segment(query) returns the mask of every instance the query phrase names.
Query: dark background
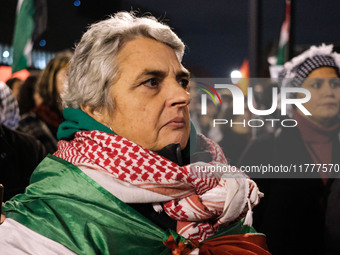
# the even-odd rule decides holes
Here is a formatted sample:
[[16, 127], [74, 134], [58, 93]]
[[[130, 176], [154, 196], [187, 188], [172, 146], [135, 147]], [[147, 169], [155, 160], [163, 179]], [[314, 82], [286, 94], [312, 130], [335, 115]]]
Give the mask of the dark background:
[[[145, 0], [82, 0], [79, 7], [74, 6], [74, 0], [48, 0], [48, 28], [35, 44], [35, 49], [55, 52], [73, 47], [86, 29], [87, 25], [104, 18], [108, 15], [120, 10], [138, 10], [142, 13], [148, 12], [169, 24], [182, 39], [187, 46], [183, 64], [199, 77], [228, 77], [231, 71], [240, 67], [243, 61], [248, 55], [248, 23], [249, 15], [248, 0], [177, 0], [167, 1]], [[340, 44], [340, 1], [328, 0], [295, 0], [293, 32], [295, 51], [299, 51], [312, 44], [329, 43]], [[261, 62], [262, 68], [266, 68], [266, 59], [269, 51], [275, 52], [284, 15], [285, 0], [261, 0], [262, 12], [261, 17]], [[0, 43], [11, 45], [15, 20], [16, 0], [0, 0]], [[44, 38], [47, 43], [44, 47], [39, 46], [39, 41]]]

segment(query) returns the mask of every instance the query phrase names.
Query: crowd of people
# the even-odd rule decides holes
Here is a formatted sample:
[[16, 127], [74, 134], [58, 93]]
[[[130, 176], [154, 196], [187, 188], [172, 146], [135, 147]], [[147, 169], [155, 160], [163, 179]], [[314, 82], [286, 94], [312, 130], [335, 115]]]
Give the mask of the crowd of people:
[[[119, 12], [107, 19], [91, 25], [85, 33], [73, 53], [57, 54], [42, 71], [36, 71], [24, 81], [12, 79], [0, 84], [0, 150], [1, 182], [5, 188], [0, 231], [0, 244], [3, 254], [272, 254], [340, 254], [337, 242], [340, 237], [339, 205], [340, 185], [336, 173], [330, 169], [331, 165], [339, 165], [340, 55], [334, 52], [332, 45], [314, 46], [286, 63], [276, 84], [280, 88], [303, 88], [310, 93], [310, 99], [303, 105], [311, 115], [305, 115], [299, 107], [290, 107], [286, 113], [299, 124], [294, 127], [262, 128], [262, 134], [254, 134], [251, 127], [239, 125], [212, 125], [214, 119], [227, 119], [239, 123], [253, 117], [244, 101], [244, 116], [233, 115], [233, 95], [226, 91], [220, 94], [224, 105], [220, 109], [211, 101], [207, 100], [207, 114], [201, 114], [200, 95], [194, 88], [196, 82], [190, 82], [190, 73], [181, 63], [185, 47], [180, 38], [166, 25], [149, 16], [137, 17], [132, 13]], [[304, 166], [301, 172], [307, 172], [306, 165], [323, 165], [327, 170], [298, 177], [261, 178], [243, 173], [240, 166], [289, 165]], [[293, 99], [305, 98], [305, 94], [293, 93], [288, 96]], [[212, 166], [230, 170], [221, 172], [212, 171]], [[258, 108], [261, 103], [267, 104], [257, 98]], [[230, 164], [239, 167], [231, 171]]]
[[[251, 118], [260, 119], [260, 117], [250, 113], [245, 103], [245, 115], [232, 116], [232, 97], [221, 101], [230, 105], [229, 110], [218, 109], [211, 101], [207, 108], [207, 115], [198, 114], [201, 109], [199, 100], [192, 100], [197, 105], [192, 108], [195, 116], [200, 116], [197, 126], [201, 125], [203, 133], [220, 144], [229, 160], [241, 169], [248, 169], [256, 167], [292, 166], [299, 174], [277, 173], [262, 177], [258, 174], [249, 174], [255, 181], [265, 195], [260, 204], [254, 210], [254, 225], [256, 230], [266, 234], [270, 252], [274, 254], [339, 254], [338, 242], [340, 230], [339, 209], [338, 205], [339, 201], [339, 148], [340, 72], [340, 54], [333, 52], [333, 46], [323, 44], [319, 46], [314, 46], [284, 64], [278, 79], [271, 84], [281, 90], [285, 88], [303, 88], [309, 91], [310, 99], [303, 105], [311, 115], [307, 115], [298, 107], [287, 104], [287, 116], [279, 116], [281, 112], [274, 113], [272, 118], [278, 120], [283, 117], [295, 120], [296, 125], [289, 127], [284, 127], [276, 125], [270, 129], [260, 128], [266, 130], [261, 135], [251, 129], [260, 129], [252, 128], [242, 123], [247, 123]], [[235, 126], [226, 125], [214, 125], [214, 119], [235, 119]], [[288, 99], [296, 99], [303, 98], [307, 95], [300, 93], [288, 93]], [[269, 110], [271, 102], [264, 108]], [[257, 106], [260, 110], [262, 101]]]

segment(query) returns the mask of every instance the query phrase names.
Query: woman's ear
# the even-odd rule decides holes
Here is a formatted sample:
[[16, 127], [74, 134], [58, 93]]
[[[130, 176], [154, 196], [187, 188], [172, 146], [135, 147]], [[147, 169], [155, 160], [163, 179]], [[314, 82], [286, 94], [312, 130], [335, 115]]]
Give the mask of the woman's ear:
[[101, 112], [97, 110], [94, 110], [91, 106], [85, 105], [87, 106], [81, 106], [81, 110], [88, 114], [90, 116], [97, 121], [101, 123], [105, 123], [105, 114], [104, 114]]

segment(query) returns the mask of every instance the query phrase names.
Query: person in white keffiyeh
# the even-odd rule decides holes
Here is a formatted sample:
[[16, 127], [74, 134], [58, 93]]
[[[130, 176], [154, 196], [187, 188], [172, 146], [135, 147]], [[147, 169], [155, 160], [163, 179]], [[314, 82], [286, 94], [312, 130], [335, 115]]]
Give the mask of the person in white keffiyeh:
[[[67, 83], [61, 96], [65, 107], [64, 116], [66, 120], [58, 129], [58, 151], [53, 155], [66, 161], [79, 169], [95, 183], [121, 201], [131, 207], [161, 229], [172, 233], [163, 243], [172, 250], [172, 254], [198, 254], [198, 244], [246, 216], [244, 224], [252, 226], [252, 209], [263, 195], [252, 180], [236, 169], [219, 173], [200, 170], [214, 166], [229, 166], [220, 146], [213, 141], [196, 132], [190, 121], [189, 109], [190, 99], [190, 72], [180, 64], [184, 53], [184, 44], [168, 26], [159, 22], [155, 18], [146, 16], [138, 18], [132, 13], [120, 12], [108, 19], [92, 25], [82, 38], [75, 50], [70, 66]], [[247, 246], [256, 246], [257, 254], [267, 254], [264, 238], [258, 243], [253, 240], [246, 240], [247, 245], [241, 245], [236, 249], [253, 250]], [[133, 238], [129, 238], [127, 246], [137, 247]], [[147, 242], [138, 251], [145, 249], [145, 254], [154, 254], [148, 252]], [[182, 242], [175, 236], [179, 234], [188, 241]], [[91, 231], [91, 235], [95, 234], [99, 227], [97, 224]], [[115, 242], [114, 236], [109, 236], [106, 242]], [[70, 250], [77, 251], [72, 245], [67, 245]], [[225, 241], [224, 245], [238, 246]], [[134, 231], [129, 229], [128, 233], [132, 236]], [[147, 238], [141, 232], [139, 238]], [[60, 237], [52, 237], [59, 242]], [[136, 254], [130, 250], [128, 254]]]
[[[282, 165], [295, 165], [300, 167], [299, 176], [292, 174], [284, 175], [277, 174], [271, 178], [257, 179], [259, 186], [268, 196], [254, 212], [255, 227], [266, 234], [268, 245], [273, 254], [283, 255], [314, 254], [340, 254], [338, 242], [339, 238], [339, 210], [338, 203], [335, 197], [339, 198], [337, 185], [340, 185], [338, 172], [332, 171], [331, 166], [339, 164], [340, 144], [339, 140], [340, 136], [340, 54], [334, 51], [333, 45], [322, 44], [318, 46], [313, 45], [308, 49], [284, 64], [284, 68], [280, 74], [279, 86], [284, 89], [301, 88], [310, 94], [303, 106], [309, 113], [304, 112], [294, 105], [287, 105], [287, 116], [297, 122], [294, 128], [280, 127], [275, 133], [259, 137], [251, 142], [238, 163], [243, 166], [250, 166], [269, 165], [274, 167]], [[287, 99], [304, 99], [306, 94], [302, 93], [287, 93]], [[312, 165], [324, 167], [322, 171], [318, 171], [307, 169]]]

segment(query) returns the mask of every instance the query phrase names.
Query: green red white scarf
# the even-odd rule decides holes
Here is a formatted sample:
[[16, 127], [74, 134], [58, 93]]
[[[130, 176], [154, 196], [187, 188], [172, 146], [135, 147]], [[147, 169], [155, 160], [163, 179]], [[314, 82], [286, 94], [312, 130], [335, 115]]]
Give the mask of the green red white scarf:
[[[199, 166], [215, 165], [226, 166], [227, 162], [221, 149], [216, 143], [202, 135], [197, 135], [200, 142], [212, 154], [212, 161], [208, 164], [200, 162], [181, 167], [156, 153], [142, 147], [120, 136], [99, 131], [80, 131], [75, 134], [75, 138], [71, 141], [59, 141], [58, 150], [54, 155], [66, 160], [79, 167], [84, 166], [109, 173], [118, 180], [123, 182], [128, 186], [136, 189], [135, 201], [119, 197], [124, 202], [147, 203], [164, 203], [162, 208], [172, 218], [178, 221], [177, 232], [186, 238], [201, 241], [211, 236], [219, 229], [244, 216], [247, 211], [251, 213], [251, 208], [258, 203], [262, 194], [258, 190], [255, 183], [240, 172], [226, 172], [222, 173], [210, 172], [199, 172]], [[153, 194], [152, 196], [147, 196], [142, 192], [138, 192], [141, 188]], [[116, 183], [112, 183], [113, 189]]]

